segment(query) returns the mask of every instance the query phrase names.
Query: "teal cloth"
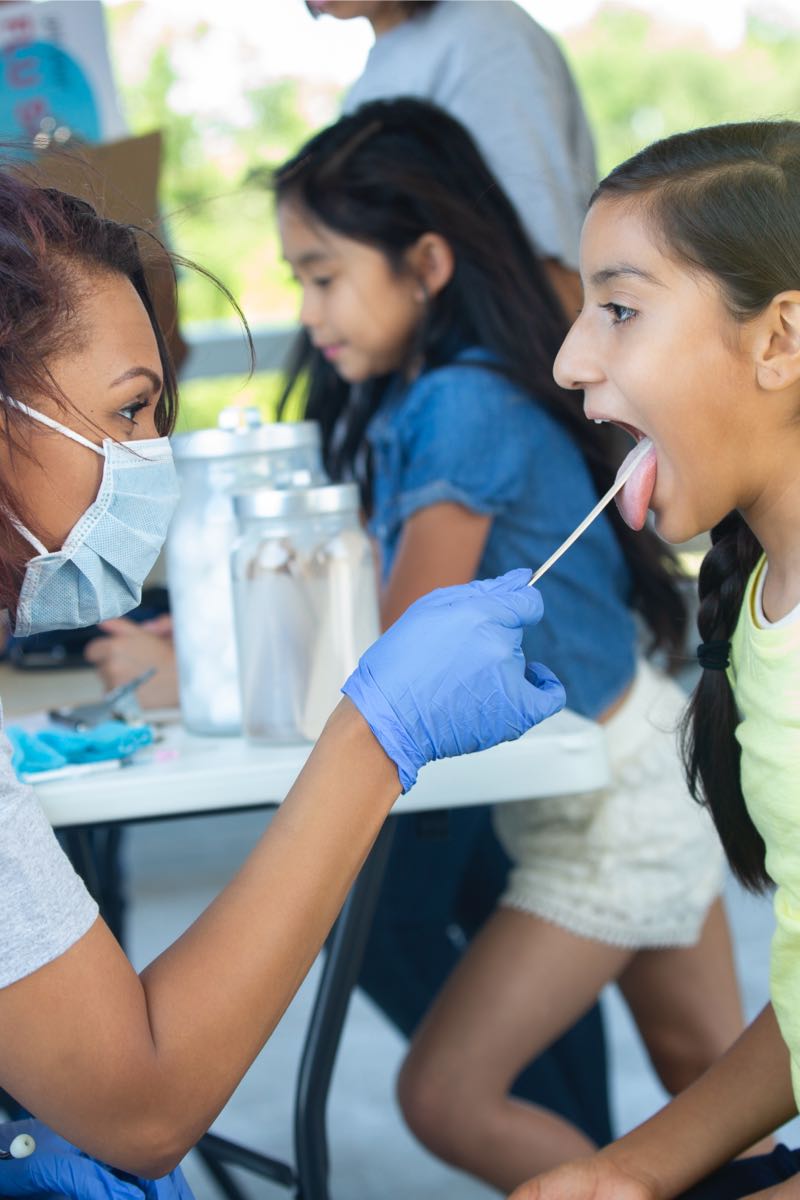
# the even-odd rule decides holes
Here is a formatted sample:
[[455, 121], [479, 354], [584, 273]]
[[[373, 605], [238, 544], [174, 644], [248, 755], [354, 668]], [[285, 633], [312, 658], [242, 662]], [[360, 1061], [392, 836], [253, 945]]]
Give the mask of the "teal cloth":
[[32, 733], [14, 725], [8, 726], [5, 731], [12, 745], [12, 765], [17, 774], [31, 774], [57, 769], [70, 764], [84, 764], [128, 757], [140, 748], [153, 743], [153, 732], [150, 726], [130, 726], [121, 721], [110, 720], [84, 731], [49, 728]]

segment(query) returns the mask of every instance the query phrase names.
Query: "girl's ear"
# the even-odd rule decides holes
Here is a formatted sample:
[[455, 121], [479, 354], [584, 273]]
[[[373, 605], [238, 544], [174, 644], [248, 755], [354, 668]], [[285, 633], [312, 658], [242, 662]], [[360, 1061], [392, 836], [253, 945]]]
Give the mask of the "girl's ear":
[[439, 234], [431, 232], [422, 235], [407, 253], [408, 266], [418, 281], [420, 289], [419, 300], [424, 301], [438, 294], [451, 280], [454, 269], [454, 255], [449, 242]]
[[800, 291], [788, 291], [778, 294], [757, 320], [759, 329], [754, 348], [757, 381], [764, 390], [775, 391], [784, 389], [800, 382]]

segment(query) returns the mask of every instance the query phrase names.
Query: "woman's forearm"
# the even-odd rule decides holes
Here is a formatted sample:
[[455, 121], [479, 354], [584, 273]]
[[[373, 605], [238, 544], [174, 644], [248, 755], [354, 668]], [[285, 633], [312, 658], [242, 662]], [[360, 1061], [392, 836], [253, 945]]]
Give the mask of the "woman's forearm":
[[699, 1079], [649, 1120], [599, 1153], [614, 1160], [625, 1172], [647, 1182], [662, 1200], [678, 1195], [790, 1119], [797, 1112], [791, 1086], [789, 1054], [779, 1030], [772, 1007], [768, 1005], [725, 1055]]
[[[301, 775], [262, 840], [230, 884], [189, 930], [142, 973], [156, 1051], [170, 1057], [169, 1072], [183, 1084], [174, 1087], [176, 1103], [196, 1105], [197, 1132], [204, 1130], [275, 1027], [319, 951], [399, 791], [396, 767], [384, 754], [358, 712], [346, 700], [340, 705]], [[208, 1098], [204, 1107], [194, 1098], [197, 1079]], [[186, 1032], [189, 1018], [194, 1045], [187, 1045]]]
[[169, 1169], [210, 1125], [277, 1024], [329, 932], [350, 887], [400, 789], [397, 772], [354, 707], [344, 699], [334, 713], [291, 792], [240, 871], [197, 921], [138, 977], [101, 921], [59, 959], [0, 992], [0, 1017], [5, 1031], [0, 1080], [22, 1103], [89, 1152], [141, 1174], [160, 1174]]
[[543, 605], [524, 568], [498, 578], [438, 591], [415, 604], [362, 657], [344, 689], [349, 698], [335, 710], [295, 786], [241, 871], [194, 925], [138, 977], [101, 920], [51, 962], [0, 991], [0, 1083], [44, 1121], [89, 1152], [142, 1175], [159, 1174], [170, 1167], [210, 1124], [270, 1034], [323, 942], [402, 785], [411, 787], [424, 763], [508, 740], [557, 712], [565, 700], [562, 686], [544, 671], [534, 682], [523, 673], [520, 647], [524, 628], [540, 620]]

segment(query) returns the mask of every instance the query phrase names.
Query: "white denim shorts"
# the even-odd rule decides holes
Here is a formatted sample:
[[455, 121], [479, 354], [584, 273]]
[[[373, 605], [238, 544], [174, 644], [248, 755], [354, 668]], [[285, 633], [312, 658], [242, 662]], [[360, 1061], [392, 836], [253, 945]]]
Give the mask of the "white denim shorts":
[[494, 812], [495, 832], [514, 863], [500, 904], [529, 912], [585, 937], [630, 949], [693, 945], [697, 941], [709, 907], [722, 888], [724, 857], [709, 813], [692, 800], [685, 785], [675, 732], [686, 703], [686, 695], [673, 680], [641, 661], [629, 697], [604, 726], [613, 780], [607, 790], [498, 805]]

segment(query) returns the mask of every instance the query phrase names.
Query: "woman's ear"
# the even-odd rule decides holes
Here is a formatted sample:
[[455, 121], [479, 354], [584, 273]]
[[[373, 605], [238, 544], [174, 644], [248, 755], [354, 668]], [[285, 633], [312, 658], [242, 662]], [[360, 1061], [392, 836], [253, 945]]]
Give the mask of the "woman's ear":
[[800, 291], [787, 291], [776, 296], [765, 311], [757, 318], [758, 332], [754, 346], [756, 373], [759, 385], [766, 390], [775, 391], [790, 387], [800, 382]]
[[426, 300], [442, 291], [451, 280], [455, 266], [453, 251], [448, 241], [439, 234], [431, 232], [422, 235], [407, 253], [408, 266], [419, 283], [421, 301]]

